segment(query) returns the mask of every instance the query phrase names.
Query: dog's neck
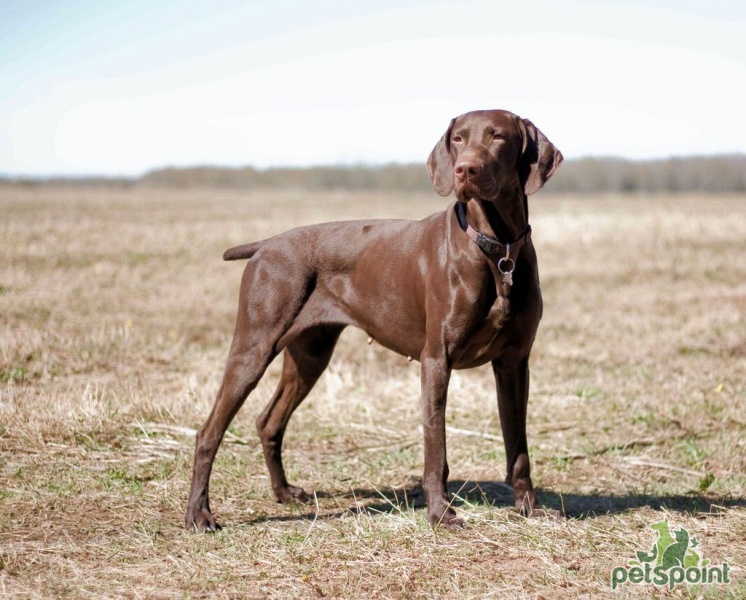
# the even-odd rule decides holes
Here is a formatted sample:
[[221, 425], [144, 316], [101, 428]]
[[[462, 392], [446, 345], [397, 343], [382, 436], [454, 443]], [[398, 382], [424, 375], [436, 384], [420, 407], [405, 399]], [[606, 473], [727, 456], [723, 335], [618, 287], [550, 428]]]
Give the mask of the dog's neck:
[[503, 244], [515, 242], [528, 228], [528, 216], [526, 208], [526, 198], [518, 196], [522, 201], [516, 201], [516, 194], [502, 195], [495, 200], [486, 200], [474, 198], [463, 204], [467, 223], [482, 234], [495, 238]]

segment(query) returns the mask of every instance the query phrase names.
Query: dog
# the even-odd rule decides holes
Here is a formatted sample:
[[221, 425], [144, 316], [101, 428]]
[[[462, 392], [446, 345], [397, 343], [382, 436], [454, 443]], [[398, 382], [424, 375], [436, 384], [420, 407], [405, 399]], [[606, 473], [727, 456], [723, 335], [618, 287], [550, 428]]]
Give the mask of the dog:
[[421, 363], [421, 396], [424, 436], [424, 486], [429, 524], [453, 529], [463, 525], [448, 499], [445, 413], [450, 372], [491, 363], [496, 381], [498, 406], [507, 460], [506, 482], [513, 487], [515, 507], [528, 517], [540, 513], [531, 480], [526, 428], [529, 383], [529, 357], [543, 310], [535, 250], [531, 240], [527, 196], [539, 191], [563, 160], [562, 154], [532, 122], [504, 110], [471, 111], [453, 119], [428, 158], [427, 166], [434, 190], [443, 197], [455, 190], [456, 202], [445, 210], [422, 220], [369, 220], [326, 223], [297, 228], [271, 238], [226, 250], [224, 260], [249, 259], [241, 283], [237, 320], [222, 383], [209, 416], [197, 434], [192, 479], [185, 519], [187, 530], [214, 531], [220, 528], [210, 509], [208, 488], [213, 462], [226, 429], [275, 356], [283, 352], [282, 372], [277, 390], [256, 422], [273, 491], [279, 503], [308, 501], [307, 493], [287, 481], [282, 462], [282, 441], [288, 421], [327, 366], [342, 329], [351, 325], [364, 329], [377, 343]]

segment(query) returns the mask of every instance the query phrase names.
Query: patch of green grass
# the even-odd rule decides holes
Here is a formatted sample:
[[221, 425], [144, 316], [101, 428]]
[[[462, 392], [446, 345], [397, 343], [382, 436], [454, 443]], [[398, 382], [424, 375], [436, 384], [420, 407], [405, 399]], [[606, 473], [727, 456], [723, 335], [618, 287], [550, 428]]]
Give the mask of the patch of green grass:
[[604, 393], [600, 388], [591, 386], [591, 387], [582, 388], [575, 393], [579, 398], [586, 399], [595, 398], [600, 396]]
[[687, 438], [679, 441], [677, 444], [677, 448], [688, 464], [695, 467], [700, 466], [706, 457], [704, 450], [699, 446], [695, 440]]
[[102, 485], [112, 487], [123, 486], [127, 489], [128, 493], [132, 493], [137, 495], [141, 495], [143, 491], [143, 481], [140, 477], [131, 474], [124, 469], [119, 467], [108, 468], [100, 477]]
[[698, 492], [703, 493], [707, 491], [712, 485], [716, 479], [714, 473], [708, 472], [699, 480], [698, 487]]
[[0, 382], [5, 383], [21, 383], [27, 379], [27, 373], [25, 369], [21, 367], [11, 367], [10, 369], [4, 370], [0, 370]]

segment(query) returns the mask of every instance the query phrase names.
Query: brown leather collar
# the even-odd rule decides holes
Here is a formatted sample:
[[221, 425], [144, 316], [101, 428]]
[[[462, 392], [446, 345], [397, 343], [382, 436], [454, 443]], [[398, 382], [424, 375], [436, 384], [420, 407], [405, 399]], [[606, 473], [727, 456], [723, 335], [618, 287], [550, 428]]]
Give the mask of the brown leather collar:
[[507, 259], [514, 261], [522, 246], [530, 240], [531, 232], [530, 224], [517, 239], [508, 243], [501, 242], [497, 239], [479, 232], [467, 223], [465, 211], [463, 203], [459, 201], [455, 204], [454, 208], [460, 226], [481, 250], [490, 257], [496, 259]]

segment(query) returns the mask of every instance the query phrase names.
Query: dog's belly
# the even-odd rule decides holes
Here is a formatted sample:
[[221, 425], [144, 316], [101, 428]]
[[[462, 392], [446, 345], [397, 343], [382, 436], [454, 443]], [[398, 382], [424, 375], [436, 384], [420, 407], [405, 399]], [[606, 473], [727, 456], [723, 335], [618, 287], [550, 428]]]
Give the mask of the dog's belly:
[[402, 329], [395, 332], [388, 329], [384, 329], [369, 325], [365, 326], [358, 325], [367, 332], [371, 339], [377, 343], [397, 353], [410, 359], [419, 360], [423, 349], [425, 340], [424, 329], [421, 331], [406, 331]]
[[326, 325], [353, 326], [362, 329], [377, 343], [406, 357], [418, 360], [425, 343], [425, 328], [424, 313], [416, 297], [412, 295], [394, 293], [392, 287], [367, 285], [362, 293], [358, 292], [359, 286], [350, 285], [349, 278], [342, 276], [320, 282], [278, 344], [278, 348], [283, 348], [304, 331]]
[[414, 306], [415, 302], [413, 298], [404, 296], [394, 296], [386, 297], [372, 292], [365, 298], [361, 298], [353, 305], [345, 305], [345, 312], [351, 325], [361, 328], [377, 343], [403, 356], [418, 360], [425, 344], [426, 334], [424, 316], [422, 310], [416, 310]]

